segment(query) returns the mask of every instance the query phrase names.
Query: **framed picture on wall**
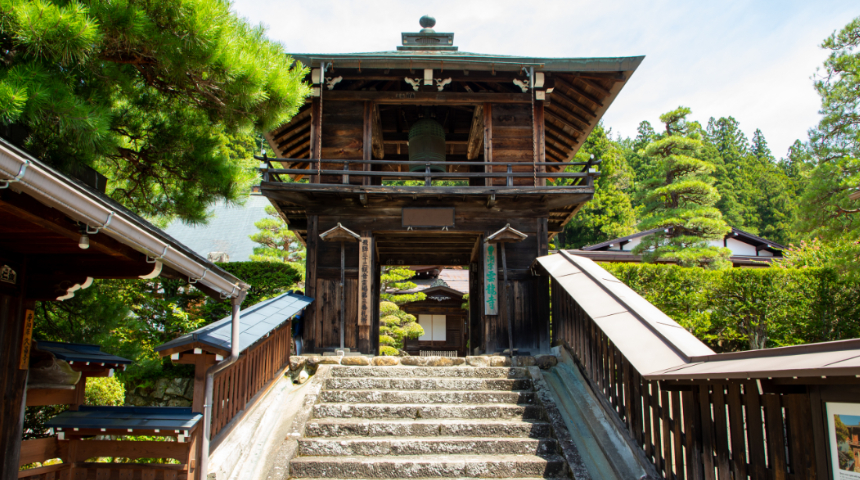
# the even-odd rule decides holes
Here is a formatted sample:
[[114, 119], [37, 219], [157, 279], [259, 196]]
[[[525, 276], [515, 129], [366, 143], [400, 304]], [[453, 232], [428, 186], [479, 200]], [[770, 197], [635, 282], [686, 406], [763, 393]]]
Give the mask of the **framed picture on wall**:
[[827, 402], [826, 406], [831, 462], [835, 480], [860, 480], [860, 404]]

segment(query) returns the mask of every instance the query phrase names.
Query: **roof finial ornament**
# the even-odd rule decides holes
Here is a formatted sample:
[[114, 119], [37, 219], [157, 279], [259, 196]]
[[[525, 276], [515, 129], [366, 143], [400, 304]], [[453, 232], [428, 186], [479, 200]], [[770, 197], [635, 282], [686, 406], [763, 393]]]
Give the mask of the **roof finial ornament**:
[[434, 33], [433, 27], [434, 27], [436, 23], [436, 19], [432, 16], [428, 15], [425, 15], [420, 18], [419, 23], [422, 28], [421, 33]]

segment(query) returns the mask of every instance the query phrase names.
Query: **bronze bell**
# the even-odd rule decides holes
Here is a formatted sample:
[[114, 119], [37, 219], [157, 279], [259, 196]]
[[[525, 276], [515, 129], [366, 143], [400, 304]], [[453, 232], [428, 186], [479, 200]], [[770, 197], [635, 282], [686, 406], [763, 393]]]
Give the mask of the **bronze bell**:
[[[426, 115], [425, 117], [417, 121], [411, 128], [408, 135], [409, 155], [409, 161], [420, 161], [424, 162], [429, 161], [440, 162], [445, 161], [446, 157], [445, 150], [445, 131], [440, 123]], [[409, 172], [424, 172], [426, 167], [423, 165], [410, 165]], [[445, 166], [441, 165], [432, 165], [429, 169], [433, 172], [442, 172], [446, 171]]]

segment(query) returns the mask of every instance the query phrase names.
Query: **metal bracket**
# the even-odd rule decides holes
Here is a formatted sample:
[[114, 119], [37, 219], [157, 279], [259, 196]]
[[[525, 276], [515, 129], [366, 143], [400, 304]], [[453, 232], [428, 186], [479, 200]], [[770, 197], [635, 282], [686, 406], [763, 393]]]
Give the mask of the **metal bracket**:
[[114, 211], [110, 211], [107, 219], [102, 226], [91, 230], [90, 226], [86, 224], [86, 233], [91, 235], [99, 233], [99, 231], [109, 226], [115, 213]]
[[208, 268], [204, 270], [204, 272], [200, 278], [194, 279], [191, 277], [190, 276], [188, 280], [189, 284], [195, 284], [199, 281], [203, 280], [205, 278], [206, 274], [209, 270], [209, 268]]
[[30, 164], [30, 160], [26, 160], [20, 168], [18, 174], [14, 178], [4, 181], [0, 181], [0, 189], [5, 189], [9, 187], [11, 183], [15, 183], [20, 181], [23, 177], [25, 173], [27, 168]]
[[165, 245], [165, 246], [164, 250], [160, 256], [156, 257], [150, 257], [148, 255], [146, 259], [147, 263], [154, 263], [164, 258], [169, 248], [169, 245]]

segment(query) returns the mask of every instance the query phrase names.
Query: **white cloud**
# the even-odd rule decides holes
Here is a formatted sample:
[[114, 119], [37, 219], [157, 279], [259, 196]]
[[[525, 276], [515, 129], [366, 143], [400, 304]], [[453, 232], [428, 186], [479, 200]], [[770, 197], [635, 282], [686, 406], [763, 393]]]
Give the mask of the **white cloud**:
[[251, 21], [268, 25], [270, 38], [283, 42], [288, 51], [306, 53], [342, 53], [393, 50], [399, 42], [400, 31], [418, 31], [418, 18], [426, 12], [437, 17], [437, 31], [455, 32], [455, 42], [462, 51], [516, 55], [573, 57], [647, 55], [643, 63], [605, 115], [605, 124], [621, 135], [634, 135], [639, 121], [648, 120], [657, 126], [659, 114], [683, 104], [693, 109], [693, 118], [706, 123], [709, 117], [734, 116], [749, 137], [757, 127], [763, 131], [775, 156], [783, 155], [795, 139], [805, 140], [807, 130], [818, 122], [819, 99], [812, 87], [811, 76], [827, 56], [818, 46], [826, 36], [848, 23], [858, 12], [855, 1], [834, 0], [825, 4], [798, 0], [765, 2], [593, 1], [552, 0], [527, 2], [508, 0], [483, 1], [439, 0], [432, 2], [383, 0], [368, 2], [349, 0], [318, 0], [311, 2], [260, 0], [241, 0], [234, 2], [234, 10]]

